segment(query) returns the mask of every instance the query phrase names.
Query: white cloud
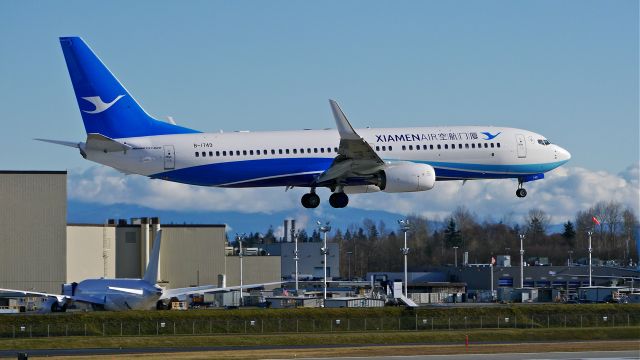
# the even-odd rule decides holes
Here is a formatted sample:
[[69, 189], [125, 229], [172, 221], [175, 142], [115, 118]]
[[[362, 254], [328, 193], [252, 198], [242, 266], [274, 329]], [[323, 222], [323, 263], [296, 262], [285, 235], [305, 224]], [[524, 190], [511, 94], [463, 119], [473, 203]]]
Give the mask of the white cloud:
[[[516, 180], [491, 180], [469, 181], [463, 186], [461, 181], [438, 182], [433, 190], [425, 192], [393, 194], [381, 193], [351, 195], [349, 207], [370, 210], [379, 210], [402, 214], [418, 214], [433, 218], [444, 218], [459, 206], [465, 206], [482, 218], [497, 219], [508, 217], [518, 220], [532, 208], [539, 208], [552, 216], [552, 222], [557, 223], [573, 218], [577, 211], [585, 209], [599, 201], [617, 201], [639, 213], [640, 191], [640, 164], [635, 163], [617, 175], [575, 167], [564, 167], [547, 174], [544, 180], [532, 182], [525, 185], [529, 194], [525, 199], [515, 197]], [[83, 171], [70, 171], [68, 190], [69, 199], [98, 204], [133, 204], [161, 210], [170, 210], [186, 212], [201, 211], [223, 212], [232, 211], [247, 213], [272, 213], [282, 211], [292, 211], [300, 229], [312, 219], [319, 218], [329, 219], [349, 214], [343, 210], [332, 210], [327, 203], [329, 192], [319, 188], [319, 194], [324, 201], [321, 207], [312, 211], [301, 208], [300, 198], [306, 189], [295, 189], [285, 192], [283, 188], [227, 189], [200, 187], [149, 179], [135, 175], [126, 176], [107, 167], [92, 167]]]

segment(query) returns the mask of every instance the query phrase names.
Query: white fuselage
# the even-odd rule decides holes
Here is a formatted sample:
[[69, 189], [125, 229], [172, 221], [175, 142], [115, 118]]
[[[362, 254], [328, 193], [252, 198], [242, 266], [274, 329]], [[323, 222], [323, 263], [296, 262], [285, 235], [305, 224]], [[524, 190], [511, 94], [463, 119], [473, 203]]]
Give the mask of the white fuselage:
[[[313, 186], [314, 180], [329, 167], [336, 156], [340, 140], [338, 132], [334, 129], [319, 130], [179, 134], [116, 139], [134, 148], [125, 152], [86, 151], [88, 159], [123, 171], [166, 180], [205, 186], [242, 187], [271, 186]], [[365, 139], [384, 161], [406, 161], [433, 165], [438, 180], [502, 178], [519, 178], [547, 172], [567, 162], [570, 157], [569, 153], [557, 145], [549, 144], [543, 136], [530, 131], [512, 128], [471, 126], [396, 128], [374, 128], [356, 129], [357, 133]]]

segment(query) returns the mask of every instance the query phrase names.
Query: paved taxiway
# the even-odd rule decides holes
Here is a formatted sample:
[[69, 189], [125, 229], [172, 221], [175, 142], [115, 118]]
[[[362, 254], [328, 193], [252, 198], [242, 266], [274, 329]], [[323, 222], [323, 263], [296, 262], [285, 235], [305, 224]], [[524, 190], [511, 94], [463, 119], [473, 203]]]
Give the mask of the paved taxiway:
[[561, 352], [539, 353], [515, 353], [493, 354], [463, 354], [441, 355], [398, 356], [367, 357], [315, 358], [305, 358], [305, 360], [367, 359], [368, 360], [444, 360], [463, 359], [486, 360], [583, 360], [621, 360], [640, 359], [640, 349], [636, 351], [599, 351], [577, 352]]

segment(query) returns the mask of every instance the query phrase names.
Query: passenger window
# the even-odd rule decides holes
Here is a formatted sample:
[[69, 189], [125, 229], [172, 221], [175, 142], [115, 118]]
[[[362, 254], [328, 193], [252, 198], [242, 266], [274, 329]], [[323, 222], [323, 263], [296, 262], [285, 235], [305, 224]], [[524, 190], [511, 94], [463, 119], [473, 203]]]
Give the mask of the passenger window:
[[318, 149], [316, 148], [314, 148], [314, 153], [318, 153]]
[[307, 153], [311, 153], [311, 148], [307, 148]]
[[278, 150], [279, 154], [283, 154], [283, 150], [281, 149]]
[[490, 146], [492, 148], [494, 148], [494, 143], [491, 143]]
[[378, 146], [377, 145], [375, 149], [377, 150], [375, 151], [380, 151], [380, 147]]
[[413, 150], [413, 145], [409, 145], [409, 150]]
[[434, 147], [432, 144], [429, 146], [430, 150], [433, 150], [434, 148]]
[[209, 151], [209, 156], [212, 157], [213, 156], [213, 152], [211, 151]]
[[446, 149], [448, 149], [448, 144], [445, 144], [444, 147]]
[[245, 150], [242, 151], [242, 152], [245, 157], [247, 155], [247, 151]]
[[427, 150], [427, 145], [425, 145], [427, 144], [423, 145], [423, 150]]
[[497, 148], [500, 148], [500, 143], [498, 143], [496, 144]]
[[420, 145], [416, 145], [416, 150], [420, 150]]
[[297, 154], [297, 149], [294, 148], [293, 150], [293, 154]]
[[260, 155], [261, 154], [261, 150], [256, 150], [256, 155]]
[[337, 154], [338, 153], [338, 149], [339, 148], [335, 147], [334, 150]]
[[233, 151], [229, 151], [229, 156], [233, 156], [234, 152], [233, 154]]
[[275, 155], [275, 150], [273, 149], [271, 149], [271, 154], [274, 155]]
[[382, 151], [386, 151], [386, 146], [382, 146]]
[[331, 148], [327, 148], [327, 153], [330, 153], [331, 152]]
[[290, 153], [290, 150], [289, 149], [285, 149], [285, 153], [288, 154]]
[[478, 148], [482, 148], [482, 144], [480, 143], [478, 143]]
[[486, 143], [484, 143], [484, 148], [488, 148], [488, 144]]
[[219, 157], [220, 155], [220, 151], [216, 151], [216, 156]]
[[392, 151], [392, 146], [389, 146], [389, 151]]
[[195, 154], [196, 157], [199, 157], [199, 153], [197, 151]]
[[254, 154], [253, 150], [250, 150], [249, 153], [250, 155], [254, 155]]
[[202, 157], [206, 157], [206, 152], [203, 151], [202, 153]]
[[269, 154], [268, 153], [266, 149], [263, 149], [263, 154], [265, 155]]
[[402, 147], [403, 152], [404, 151], [406, 150], [406, 146], [404, 144]]
[[469, 144], [467, 142], [465, 145], [466, 150], [467, 149], [469, 148]]
[[472, 143], [471, 146], [474, 150], [475, 148], [475, 143]]
[[441, 145], [439, 143], [437, 146], [437, 149], [441, 149]]
[[237, 157], [238, 156], [240, 156], [240, 152], [238, 149], [236, 152]]
[[323, 153], [324, 153], [324, 148], [320, 148], [320, 152]]
[[458, 148], [461, 149], [462, 149], [462, 144], [458, 144]]

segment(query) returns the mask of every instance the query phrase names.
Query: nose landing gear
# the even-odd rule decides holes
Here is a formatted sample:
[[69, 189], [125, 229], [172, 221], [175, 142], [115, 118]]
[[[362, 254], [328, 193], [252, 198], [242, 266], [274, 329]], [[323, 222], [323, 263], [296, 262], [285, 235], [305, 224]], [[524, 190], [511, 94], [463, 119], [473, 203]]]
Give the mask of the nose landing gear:
[[522, 198], [526, 197], [527, 193], [526, 189], [523, 188], [523, 182], [520, 180], [519, 179], [518, 186], [518, 187], [516, 191], [516, 196], [520, 198]]

